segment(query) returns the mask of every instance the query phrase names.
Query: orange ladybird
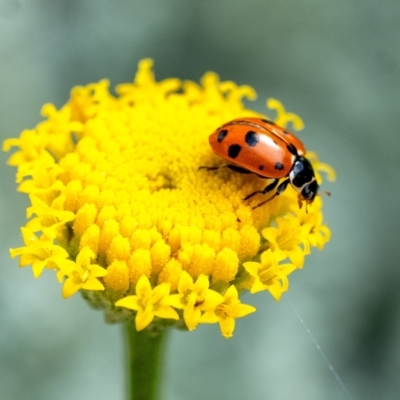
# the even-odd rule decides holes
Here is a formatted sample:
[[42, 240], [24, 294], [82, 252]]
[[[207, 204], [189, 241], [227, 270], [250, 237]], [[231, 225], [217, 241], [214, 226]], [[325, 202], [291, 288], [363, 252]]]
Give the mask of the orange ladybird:
[[[306, 150], [302, 142], [292, 133], [269, 120], [258, 118], [239, 118], [226, 123], [216, 130], [209, 138], [210, 145], [214, 153], [230, 163], [223, 166], [237, 172], [246, 174], [253, 173], [262, 178], [269, 178], [273, 180], [263, 189], [250, 194], [243, 200], [247, 200], [257, 194], [265, 194], [275, 190], [274, 196], [252, 208], [257, 208], [282, 193], [290, 183], [299, 194], [299, 207], [301, 202], [312, 203], [317, 193], [319, 188], [312, 165], [304, 155]], [[210, 170], [218, 169], [220, 167], [201, 167]]]

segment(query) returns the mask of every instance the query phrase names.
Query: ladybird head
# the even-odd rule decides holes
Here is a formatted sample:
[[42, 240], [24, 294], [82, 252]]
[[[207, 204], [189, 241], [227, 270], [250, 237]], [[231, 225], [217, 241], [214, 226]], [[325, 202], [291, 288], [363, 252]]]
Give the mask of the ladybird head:
[[299, 194], [299, 202], [306, 201], [308, 205], [313, 202], [318, 192], [319, 186], [316, 180], [314, 171], [312, 166], [310, 162], [307, 158], [303, 157], [298, 157], [294, 164], [289, 176], [290, 181], [293, 187]]

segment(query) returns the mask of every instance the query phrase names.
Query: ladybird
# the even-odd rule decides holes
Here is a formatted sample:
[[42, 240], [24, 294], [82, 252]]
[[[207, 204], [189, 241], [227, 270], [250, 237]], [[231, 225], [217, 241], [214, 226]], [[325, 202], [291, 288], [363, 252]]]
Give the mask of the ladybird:
[[[289, 183], [299, 194], [298, 198], [300, 208], [303, 201], [307, 204], [312, 203], [316, 196], [319, 188], [312, 165], [308, 159], [304, 157], [306, 151], [304, 145], [295, 135], [271, 121], [266, 119], [246, 117], [232, 120], [223, 125], [210, 135], [209, 142], [214, 153], [230, 163], [222, 166], [239, 173], [248, 174], [255, 174], [262, 178], [268, 178], [273, 180], [262, 190], [258, 190], [245, 197], [244, 202], [257, 194], [266, 194], [274, 191], [273, 196], [252, 208], [257, 208], [268, 202], [285, 191]], [[215, 170], [221, 167], [200, 167], [209, 170]]]

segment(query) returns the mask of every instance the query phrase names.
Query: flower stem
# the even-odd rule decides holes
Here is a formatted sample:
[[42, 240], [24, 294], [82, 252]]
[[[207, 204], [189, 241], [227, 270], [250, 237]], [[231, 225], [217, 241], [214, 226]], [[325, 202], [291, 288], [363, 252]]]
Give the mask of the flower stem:
[[166, 329], [155, 332], [147, 330], [137, 332], [133, 323], [131, 322], [126, 324], [127, 342], [128, 349], [127, 353], [128, 369], [129, 395], [128, 400], [157, 400], [159, 393], [160, 379], [162, 363], [162, 358], [166, 333]]

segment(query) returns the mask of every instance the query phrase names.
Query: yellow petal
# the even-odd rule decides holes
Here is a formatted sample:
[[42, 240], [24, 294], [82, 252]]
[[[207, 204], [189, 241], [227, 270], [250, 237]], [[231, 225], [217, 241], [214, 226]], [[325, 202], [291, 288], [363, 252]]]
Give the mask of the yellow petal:
[[213, 290], [207, 290], [204, 300], [204, 301], [199, 307], [201, 310], [206, 311], [211, 309], [215, 309], [217, 305], [223, 302], [224, 302], [224, 297], [219, 293]]
[[200, 319], [200, 323], [204, 323], [209, 324], [217, 323], [219, 320], [218, 316], [217, 316], [213, 310], [211, 311], [207, 311], [202, 315]]
[[296, 267], [301, 268], [303, 267], [304, 263], [304, 254], [300, 247], [298, 247], [292, 251], [288, 253], [289, 258]]
[[122, 307], [134, 310], [139, 310], [139, 307], [137, 299], [138, 296], [128, 296], [119, 300], [115, 303], [115, 306], [120, 307]]
[[191, 331], [193, 330], [198, 326], [201, 315], [201, 312], [199, 308], [185, 308], [184, 311], [184, 320], [190, 332]]
[[243, 266], [248, 273], [252, 276], [257, 277], [258, 275], [258, 270], [259, 270], [261, 266], [260, 263], [256, 262], [245, 262], [243, 265]]
[[219, 320], [219, 323], [222, 335], [226, 338], [228, 339], [233, 336], [233, 332], [235, 327], [235, 319], [233, 318], [223, 318]]
[[191, 276], [185, 271], [183, 271], [180, 278], [178, 285], [178, 291], [181, 293], [185, 292], [186, 290], [190, 290], [193, 285], [193, 280]]
[[[37, 260], [37, 257], [33, 254], [27, 254], [21, 253], [21, 255], [19, 261], [19, 267], [24, 267], [29, 265], [33, 265]], [[22, 249], [26, 250], [30, 250], [27, 248], [22, 248]], [[13, 257], [14, 259], [15, 255]], [[16, 248], [15, 250], [17, 250]], [[11, 251], [10, 252], [11, 254]]]
[[21, 230], [22, 235], [24, 242], [26, 246], [29, 246], [34, 243], [38, 241], [38, 239], [34, 233], [30, 230], [26, 228], [22, 227]]
[[68, 298], [70, 297], [77, 292], [81, 288], [81, 284], [77, 282], [71, 278], [67, 278], [67, 279], [64, 283], [62, 290], [62, 294], [64, 298]]
[[76, 260], [77, 265], [81, 265], [85, 264], [90, 263], [90, 259], [92, 259], [94, 258], [94, 254], [92, 250], [91, 250], [89, 246], [87, 246], [83, 248], [79, 253]]
[[154, 315], [160, 318], [170, 319], [179, 320], [179, 316], [177, 312], [171, 307], [166, 305], [160, 305], [162, 306], [158, 306], [156, 310], [154, 311]]
[[245, 316], [256, 311], [256, 308], [250, 305], [244, 304], [239, 304], [238, 306], [238, 310], [236, 316], [236, 318], [240, 318]]
[[148, 276], [142, 275], [138, 282], [137, 283], [136, 288], [136, 292], [138, 296], [147, 296], [152, 290], [150, 283], [147, 277]]
[[169, 295], [170, 288], [170, 284], [168, 283], [164, 283], [157, 286], [153, 289], [152, 300], [155, 303], [159, 301], [163, 298]]
[[169, 297], [165, 299], [164, 303], [169, 305], [173, 307], [178, 309], [182, 309], [184, 308], [184, 304], [182, 302], [182, 295], [178, 294], [167, 296]]
[[91, 276], [96, 277], [103, 277], [107, 275], [108, 273], [107, 269], [104, 268], [98, 265], [90, 265], [89, 269], [90, 271]]
[[93, 277], [91, 277], [84, 283], [82, 284], [81, 288], [85, 290], [89, 290], [98, 291], [103, 290], [105, 289], [103, 284], [97, 279]]
[[33, 274], [35, 278], [39, 278], [43, 271], [46, 266], [46, 261], [38, 261], [34, 263], [33, 262], [32, 268]]
[[144, 329], [152, 322], [154, 318], [154, 314], [151, 312], [143, 312], [140, 308], [135, 319], [135, 324], [137, 331], [140, 331]]
[[230, 301], [236, 299], [238, 299], [238, 292], [235, 286], [233, 285], [231, 285], [226, 292], [224, 296], [225, 301]]
[[[13, 259], [14, 258], [25, 253], [27, 249], [25, 247], [21, 247], [19, 248], [13, 248], [9, 249], [10, 255]], [[26, 264], [24, 265], [28, 265], [30, 264]]]
[[258, 292], [263, 291], [268, 289], [268, 285], [266, 285], [263, 283], [258, 279], [256, 279], [253, 284], [250, 291], [252, 295], [253, 294], [258, 293]]
[[206, 276], [202, 274], [203, 275], [200, 275], [194, 285], [193, 290], [194, 292], [199, 293], [205, 290], [209, 287], [209, 278]]

